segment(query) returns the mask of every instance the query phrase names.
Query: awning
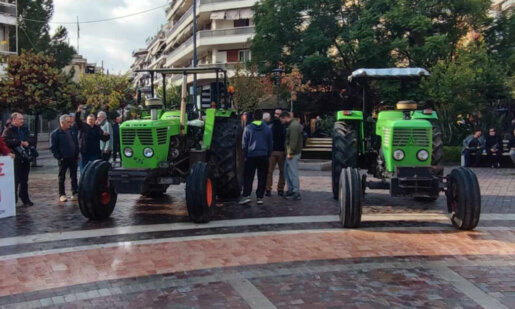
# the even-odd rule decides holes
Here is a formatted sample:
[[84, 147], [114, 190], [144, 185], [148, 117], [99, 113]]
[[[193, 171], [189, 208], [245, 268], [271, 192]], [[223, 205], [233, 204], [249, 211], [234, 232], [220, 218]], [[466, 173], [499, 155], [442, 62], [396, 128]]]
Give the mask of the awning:
[[254, 13], [252, 9], [250, 8], [240, 9], [240, 19], [249, 19], [253, 18]]
[[430, 76], [430, 73], [426, 70], [422, 68], [389, 68], [385, 69], [359, 69], [353, 72], [349, 77], [349, 81], [360, 79], [389, 79], [393, 80], [398, 79], [415, 79], [420, 78], [426, 76]]
[[212, 20], [221, 20], [225, 19], [225, 13], [227, 12], [223, 11], [214, 11], [216, 12], [212, 12], [210, 18]]
[[240, 19], [240, 10], [229, 10], [225, 12], [225, 19], [228, 20], [236, 20]]

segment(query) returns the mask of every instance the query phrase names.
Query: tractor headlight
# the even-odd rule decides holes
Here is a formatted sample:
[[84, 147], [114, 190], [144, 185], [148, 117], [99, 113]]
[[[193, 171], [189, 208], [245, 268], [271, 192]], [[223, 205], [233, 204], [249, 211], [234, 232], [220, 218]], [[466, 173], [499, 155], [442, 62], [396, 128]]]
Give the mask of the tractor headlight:
[[129, 158], [133, 156], [133, 150], [130, 148], [125, 148], [124, 151], [124, 155]]
[[149, 148], [145, 148], [143, 151], [143, 155], [147, 158], [151, 158], [154, 154], [154, 153], [153, 149]]
[[395, 150], [393, 153], [393, 158], [398, 161], [400, 161], [404, 159], [405, 155], [405, 153], [401, 150]]
[[417, 152], [417, 159], [421, 161], [426, 161], [429, 157], [429, 155], [428, 151], [424, 150], [421, 150]]

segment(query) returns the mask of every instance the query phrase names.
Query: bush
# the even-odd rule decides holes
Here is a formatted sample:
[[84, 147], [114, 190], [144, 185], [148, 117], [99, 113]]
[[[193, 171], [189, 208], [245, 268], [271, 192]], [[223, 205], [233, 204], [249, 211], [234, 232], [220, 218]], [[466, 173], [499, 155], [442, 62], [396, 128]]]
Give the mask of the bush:
[[462, 147], [460, 146], [444, 146], [444, 162], [447, 163], [461, 163], [461, 155]]

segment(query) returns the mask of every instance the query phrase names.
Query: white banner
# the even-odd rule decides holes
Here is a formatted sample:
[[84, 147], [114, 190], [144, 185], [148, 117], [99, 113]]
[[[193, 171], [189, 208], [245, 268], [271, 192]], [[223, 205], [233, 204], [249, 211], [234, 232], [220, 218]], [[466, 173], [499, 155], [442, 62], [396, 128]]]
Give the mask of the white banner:
[[13, 160], [8, 156], [0, 156], [0, 218], [11, 217], [16, 215], [15, 194], [14, 171], [14, 167]]

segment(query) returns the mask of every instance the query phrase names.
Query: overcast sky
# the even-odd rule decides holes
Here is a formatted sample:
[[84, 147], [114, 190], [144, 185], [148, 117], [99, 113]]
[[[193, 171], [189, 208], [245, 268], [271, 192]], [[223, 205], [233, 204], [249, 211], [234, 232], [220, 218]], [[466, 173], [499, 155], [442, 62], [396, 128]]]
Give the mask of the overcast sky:
[[[102, 59], [104, 63], [104, 68], [109, 69], [110, 73], [123, 73], [128, 70], [132, 62], [132, 51], [144, 47], [146, 38], [156, 34], [161, 24], [165, 24], [166, 18], [163, 8], [145, 14], [107, 22], [88, 24], [80, 24], [80, 53], [90, 62], [95, 62], [100, 66]], [[54, 14], [51, 22], [60, 22], [75, 21], [78, 15], [80, 21], [85, 21], [116, 17], [135, 13], [154, 8], [166, 4], [169, 0], [54, 0]], [[65, 25], [68, 30], [71, 45], [77, 48], [77, 25]], [[51, 24], [51, 28], [54, 29], [59, 25]]]

